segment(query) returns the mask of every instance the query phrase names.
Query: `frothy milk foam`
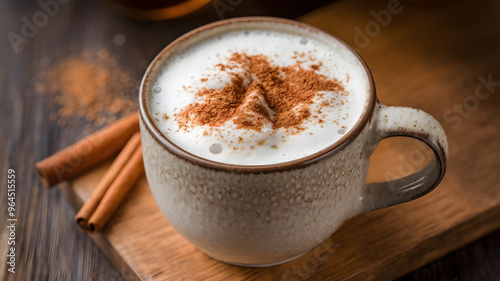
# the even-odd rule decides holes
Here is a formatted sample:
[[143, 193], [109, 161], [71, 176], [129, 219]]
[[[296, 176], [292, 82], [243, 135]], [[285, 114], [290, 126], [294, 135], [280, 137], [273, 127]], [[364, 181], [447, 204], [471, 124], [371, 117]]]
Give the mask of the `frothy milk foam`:
[[[157, 75], [151, 88], [150, 101], [150, 111], [156, 125], [169, 140], [181, 148], [195, 155], [218, 162], [242, 165], [262, 165], [280, 163], [297, 159], [317, 152], [331, 145], [337, 141], [352, 128], [361, 115], [367, 102], [369, 85], [365, 70], [357, 58], [342, 43], [332, 40], [327, 44], [318, 40], [286, 32], [261, 30], [251, 30], [229, 31], [219, 35], [196, 43], [170, 57]], [[196, 93], [204, 89], [221, 89], [231, 83], [232, 76], [219, 65], [226, 64], [233, 53], [245, 54], [249, 56], [262, 55], [268, 58], [272, 65], [287, 66], [299, 64], [302, 68], [311, 70], [330, 79], [337, 79], [343, 87], [343, 91], [323, 91], [313, 99], [313, 103], [309, 105], [310, 117], [302, 121], [299, 128], [273, 128], [272, 124], [265, 125], [259, 130], [238, 127], [233, 121], [229, 120], [217, 127], [206, 125], [193, 126], [188, 129], [182, 127], [175, 115], [192, 103], [204, 103]], [[236, 69], [242, 76], [251, 77], [251, 73], [244, 69]], [[330, 100], [329, 106], [321, 106], [324, 99]]]

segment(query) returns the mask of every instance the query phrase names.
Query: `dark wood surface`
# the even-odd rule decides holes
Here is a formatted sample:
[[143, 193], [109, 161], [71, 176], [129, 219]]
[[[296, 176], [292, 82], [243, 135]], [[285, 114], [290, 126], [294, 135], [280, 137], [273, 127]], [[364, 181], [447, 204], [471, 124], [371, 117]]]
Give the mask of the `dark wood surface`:
[[[41, 8], [33, 1], [18, 1], [10, 0], [0, 2], [0, 29], [2, 37], [0, 41], [0, 126], [1, 130], [0, 147], [0, 197], [3, 202], [7, 202], [6, 186], [7, 168], [15, 169], [17, 177], [16, 208], [16, 274], [9, 274], [5, 263], [7, 230], [2, 229], [0, 279], [4, 280], [128, 280], [122, 269], [114, 268], [88, 237], [73, 222], [75, 211], [56, 189], [45, 190], [41, 185], [33, 172], [32, 166], [37, 161], [72, 143], [82, 136], [85, 119], [82, 126], [59, 128], [54, 122], [49, 120], [49, 114], [58, 108], [49, 99], [33, 92], [33, 79], [42, 69], [40, 62], [43, 58], [55, 58], [57, 53], [65, 50], [70, 42], [76, 42], [83, 47], [106, 47], [132, 75], [134, 79], [140, 80], [147, 64], [166, 44], [185, 32], [205, 23], [220, 19], [214, 7], [210, 6], [191, 17], [174, 21], [149, 23], [130, 20], [116, 16], [92, 1], [70, 1], [26, 44], [24, 50], [15, 54], [5, 34], [12, 32], [19, 33], [22, 25], [21, 18], [25, 16], [30, 17]], [[500, 231], [496, 231], [436, 261], [401, 278], [400, 280], [500, 280]], [[224, 13], [224, 17], [247, 15], [274, 15], [295, 18], [322, 4], [326, 1], [300, 1], [308, 4], [288, 4], [283, 9], [277, 4], [268, 4], [264, 1], [243, 0], [239, 5]], [[122, 33], [128, 40], [123, 46], [115, 46], [110, 42], [116, 33]], [[4, 224], [7, 217], [5, 204], [1, 203], [0, 218]], [[499, 56], [492, 58], [491, 71], [498, 70]], [[493, 33], [491, 40], [498, 45], [499, 33]], [[473, 58], [468, 52], [456, 55]], [[484, 4], [483, 10], [490, 8]]]

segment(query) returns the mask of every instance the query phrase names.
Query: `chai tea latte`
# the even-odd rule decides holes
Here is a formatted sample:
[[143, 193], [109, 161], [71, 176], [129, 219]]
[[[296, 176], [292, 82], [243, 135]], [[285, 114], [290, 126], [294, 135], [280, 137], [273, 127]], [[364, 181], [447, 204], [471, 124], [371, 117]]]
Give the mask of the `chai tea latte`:
[[171, 142], [190, 153], [211, 160], [228, 164], [247, 165], [265, 165], [291, 161], [320, 151], [335, 143], [354, 126], [364, 110], [369, 94], [369, 87], [366, 72], [358, 58], [341, 43], [325, 42], [281, 31], [249, 30], [228, 31], [218, 36], [201, 40], [178, 52], [167, 60], [162, 69], [154, 79], [150, 97], [150, 112], [158, 128]]

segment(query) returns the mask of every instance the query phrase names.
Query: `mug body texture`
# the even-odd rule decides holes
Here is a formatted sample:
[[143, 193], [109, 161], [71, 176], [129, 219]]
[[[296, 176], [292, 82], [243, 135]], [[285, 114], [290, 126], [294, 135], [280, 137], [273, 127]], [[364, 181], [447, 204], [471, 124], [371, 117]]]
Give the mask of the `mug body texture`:
[[[438, 122], [425, 112], [416, 109], [386, 106], [377, 102], [372, 76], [363, 61], [350, 47], [346, 46], [364, 67], [369, 88], [363, 113], [355, 125], [339, 140], [323, 150], [300, 159], [277, 164], [253, 166], [234, 165], [215, 162], [193, 155], [170, 142], [155, 126], [148, 107], [152, 84], [161, 66], [169, 56], [201, 40], [228, 30], [251, 29], [277, 30], [290, 32], [325, 42], [345, 44], [334, 36], [311, 26], [294, 21], [274, 18], [253, 17], [221, 21], [197, 29], [183, 36], [168, 46], [156, 57], [144, 76], [140, 91], [140, 125], [146, 175], [153, 195], [160, 209], [172, 226], [183, 236], [211, 257], [227, 263], [246, 266], [268, 266], [283, 263], [306, 253], [332, 234], [345, 220], [357, 214], [405, 202], [423, 195], [431, 190], [439, 183], [445, 172], [448, 148], [445, 134]], [[404, 178], [390, 182], [370, 184], [365, 183], [370, 157], [380, 139], [396, 135], [413, 137], [422, 140], [433, 150], [436, 157], [422, 170]]]

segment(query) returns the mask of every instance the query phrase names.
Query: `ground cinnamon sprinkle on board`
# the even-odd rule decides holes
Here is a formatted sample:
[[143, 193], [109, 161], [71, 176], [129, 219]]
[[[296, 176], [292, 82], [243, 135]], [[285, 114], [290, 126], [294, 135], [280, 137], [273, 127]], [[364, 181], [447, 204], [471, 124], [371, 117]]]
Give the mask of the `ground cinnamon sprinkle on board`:
[[[344, 92], [344, 86], [338, 81], [317, 73], [321, 66], [321, 62], [304, 69], [299, 62], [290, 66], [280, 66], [272, 65], [268, 57], [261, 55], [250, 56], [244, 53], [233, 53], [225, 64], [220, 63], [216, 65], [220, 70], [225, 71], [233, 77], [230, 83], [221, 89], [211, 89], [203, 88], [196, 94], [200, 101], [190, 104], [178, 112], [174, 117], [181, 127], [185, 129], [200, 125], [208, 125], [212, 127], [217, 127], [232, 119], [238, 128], [245, 128], [260, 131], [265, 124], [272, 124], [273, 129], [286, 128], [293, 128], [299, 131], [305, 129], [300, 127], [303, 121], [311, 116], [310, 106], [319, 91], [334, 91], [340, 93]], [[249, 74], [245, 77], [236, 71], [231, 71], [235, 69], [243, 69]], [[325, 102], [319, 106], [328, 106], [330, 102]]]
[[83, 117], [99, 126], [109, 123], [116, 119], [116, 115], [123, 116], [137, 110], [135, 97], [129, 94], [133, 90], [136, 83], [122, 67], [118, 66], [116, 61], [105, 48], [95, 51], [87, 50], [58, 59], [41, 71], [36, 80], [34, 88], [37, 93], [46, 95], [59, 106], [57, 116], [51, 113], [51, 119], [58, 119], [57, 124], [62, 127], [66, 125], [66, 119], [73, 117]]

